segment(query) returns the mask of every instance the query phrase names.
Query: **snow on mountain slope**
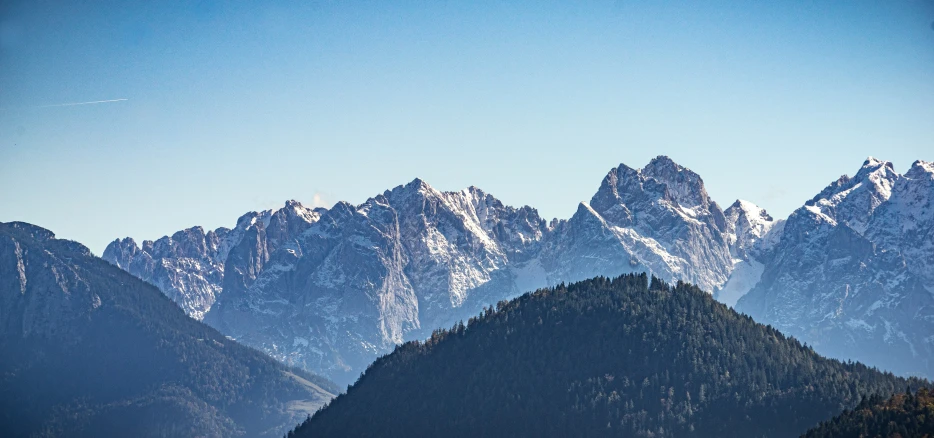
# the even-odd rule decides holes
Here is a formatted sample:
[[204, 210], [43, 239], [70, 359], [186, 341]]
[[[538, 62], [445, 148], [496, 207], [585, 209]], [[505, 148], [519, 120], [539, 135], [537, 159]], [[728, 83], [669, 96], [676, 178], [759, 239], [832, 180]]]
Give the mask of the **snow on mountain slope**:
[[328, 211], [305, 209], [291, 202], [276, 212], [251, 213], [241, 217], [234, 229], [204, 233], [197, 227], [137, 248], [131, 240], [115, 241], [105, 252], [105, 259], [158, 286], [190, 313], [237, 340], [261, 349], [282, 360], [350, 382], [374, 358], [404, 341], [429, 335], [430, 331], [476, 314], [485, 306], [552, 283], [634, 271], [649, 271], [665, 279], [692, 281], [712, 291], [726, 282], [732, 267], [723, 212], [708, 196], [699, 175], [660, 156], [638, 171], [622, 165], [608, 173], [596, 195], [571, 220], [546, 223], [532, 207], [512, 208], [474, 186], [458, 192], [441, 192], [419, 179], [376, 196], [357, 206], [340, 202]]
[[589, 204], [582, 203], [571, 220], [558, 222], [544, 249], [542, 259], [551, 283], [580, 280], [598, 275], [613, 275], [630, 272], [650, 272], [662, 278], [692, 282], [707, 290], [713, 290], [726, 282], [732, 267], [729, 248], [725, 239], [726, 222], [722, 210], [708, 196], [701, 179], [696, 173], [675, 163], [665, 156], [653, 159], [644, 169], [634, 169], [622, 164], [609, 172]]
[[[114, 240], [105, 250], [102, 258], [140, 278], [155, 285], [194, 318], [201, 320], [224, 288], [225, 269], [230, 251], [243, 243], [244, 236], [249, 235], [255, 239], [257, 233], [269, 236], [269, 242], [263, 242], [261, 246], [287, 247], [297, 234], [320, 217], [321, 209], [314, 210], [306, 208], [296, 201], [288, 201], [282, 209], [248, 213], [240, 217], [234, 229], [221, 228], [205, 233], [202, 227], [198, 226], [177, 232], [170, 237], [166, 236], [155, 241], [144, 241], [140, 248], [132, 238]], [[251, 263], [253, 272], [262, 268], [263, 260], [237, 262], [233, 268], [240, 276], [249, 271]]]
[[776, 222], [765, 210], [748, 201], [738, 200], [724, 211], [728, 227], [727, 239], [731, 250], [731, 254], [734, 259], [743, 259], [747, 257], [747, 252], [754, 249], [759, 240], [766, 236]]
[[866, 230], [867, 224], [875, 209], [891, 196], [893, 184], [901, 177], [894, 170], [892, 163], [881, 161], [870, 156], [853, 178], [844, 175], [804, 205], [813, 214], [831, 222], [840, 222], [862, 235]]
[[934, 292], [934, 200], [931, 195], [934, 191], [934, 163], [921, 161], [916, 161], [908, 172], [893, 185], [891, 195], [888, 201], [877, 208], [870, 220], [866, 236], [879, 246], [888, 250], [900, 251], [904, 254], [909, 271], [923, 279], [928, 289]]
[[[928, 364], [932, 341], [931, 285], [934, 275], [934, 206], [934, 165], [918, 161], [906, 175], [897, 174], [890, 163], [869, 158], [853, 178], [842, 176], [785, 220], [776, 220], [750, 202], [738, 200], [724, 211], [710, 198], [699, 175], [662, 155], [640, 170], [621, 164], [608, 173], [589, 202], [581, 203], [571, 219], [545, 222], [532, 207], [510, 208], [476, 187], [445, 193], [419, 179], [386, 191], [357, 206], [342, 202], [329, 209], [309, 210], [292, 201], [280, 210], [243, 215], [234, 228], [203, 232], [198, 226], [138, 247], [130, 238], [113, 242], [104, 253], [105, 259], [158, 286], [192, 315], [221, 330], [225, 334], [283, 360], [345, 383], [352, 381], [374, 358], [404, 341], [425, 337], [433, 330], [477, 314], [482, 307], [535, 288], [593, 277], [646, 271], [669, 281], [686, 280], [714, 293], [718, 299], [813, 344], [821, 353], [854, 358], [908, 372], [934, 375]], [[866, 353], [878, 348], [885, 356]]]
[[930, 207], [934, 194], [930, 168], [920, 161], [904, 176], [895, 173], [892, 164], [869, 158], [854, 178], [842, 177], [788, 217], [779, 242], [759, 256], [764, 268], [759, 283], [738, 301], [737, 309], [813, 345], [817, 351], [834, 357], [859, 360], [897, 372], [930, 376], [934, 374], [934, 296], [926, 286], [931, 274], [932, 221]]
[[763, 209], [750, 202], [742, 200], [738, 200], [724, 211], [727, 223], [727, 231], [726, 236], [732, 258], [733, 268], [729, 279], [723, 287], [715, 292], [715, 297], [720, 301], [732, 307], [736, 302], [759, 282], [764, 266], [758, 259], [762, 252], [773, 246], [780, 236], [783, 229], [784, 221], [776, 221]]
[[221, 282], [223, 275], [223, 262], [219, 261], [218, 250], [230, 231], [223, 228], [205, 233], [201, 227], [193, 227], [155, 241], [144, 241], [141, 249], [132, 238], [116, 240], [106, 248], [103, 258], [136, 276], [155, 285], [193, 317], [200, 320], [213, 303], [216, 297], [221, 291]]
[[405, 340], [420, 337], [434, 329], [481, 310], [481, 306], [519, 293], [516, 274], [508, 268], [527, 261], [546, 231], [545, 223], [533, 208], [510, 208], [475, 187], [458, 192], [441, 192], [418, 179], [373, 197], [359, 206], [338, 203], [298, 237], [296, 253], [271, 253], [265, 269], [250, 287], [235, 293], [225, 291], [205, 320], [230, 336], [264, 350], [284, 361], [327, 373], [343, 381], [350, 381], [378, 355], [387, 352]]

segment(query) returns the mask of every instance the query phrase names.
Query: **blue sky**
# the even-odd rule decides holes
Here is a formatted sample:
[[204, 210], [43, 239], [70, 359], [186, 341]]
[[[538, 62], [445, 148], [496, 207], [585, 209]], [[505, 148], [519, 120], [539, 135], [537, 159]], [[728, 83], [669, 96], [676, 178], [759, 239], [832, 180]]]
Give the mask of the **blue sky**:
[[[444, 191], [476, 185], [511, 205], [533, 205], [546, 217], [569, 218], [579, 201], [589, 200], [608, 170], [622, 162], [637, 168], [662, 153], [700, 173], [714, 199], [724, 207], [737, 198], [749, 199], [782, 218], [841, 174], [853, 174], [868, 155], [892, 161], [903, 172], [915, 159], [934, 160], [934, 1], [694, 2], [575, 1], [571, 2], [237, 2], [49, 2], [41, 1], [3, 2], [0, 15], [0, 221], [27, 220], [86, 244], [99, 254], [114, 237], [153, 239], [189, 226], [231, 226], [242, 212], [279, 206], [288, 199], [327, 205], [342, 199], [354, 203], [418, 176]], [[86, 105], [53, 105], [115, 99], [128, 100]]]

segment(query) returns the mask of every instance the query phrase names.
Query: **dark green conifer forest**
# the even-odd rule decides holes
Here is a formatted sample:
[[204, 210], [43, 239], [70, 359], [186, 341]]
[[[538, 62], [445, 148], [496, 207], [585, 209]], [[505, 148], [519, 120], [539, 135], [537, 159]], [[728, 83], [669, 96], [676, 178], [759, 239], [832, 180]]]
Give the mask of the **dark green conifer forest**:
[[904, 393], [895, 395], [888, 399], [875, 395], [860, 402], [859, 406], [845, 412], [831, 420], [824, 422], [804, 435], [805, 438], [929, 438], [934, 437], [934, 393], [923, 387], [915, 393], [910, 392], [910, 388]]
[[465, 436], [506, 437], [522, 436], [753, 437], [793, 437], [872, 396], [887, 397], [909, 385], [919, 388], [928, 382], [900, 378], [857, 363], [843, 363], [821, 357], [810, 348], [719, 303], [695, 286], [681, 283], [672, 286], [643, 274], [594, 279], [540, 290], [485, 310], [482, 314], [447, 330], [437, 330], [425, 342], [409, 342], [374, 362], [354, 385], [288, 435], [292, 437]]

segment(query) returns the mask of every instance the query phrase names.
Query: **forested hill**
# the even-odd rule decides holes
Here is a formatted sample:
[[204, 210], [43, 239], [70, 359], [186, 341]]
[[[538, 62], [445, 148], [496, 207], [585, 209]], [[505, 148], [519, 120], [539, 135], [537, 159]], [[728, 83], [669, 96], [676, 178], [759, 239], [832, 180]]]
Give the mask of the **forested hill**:
[[424, 436], [511, 436], [774, 437], [795, 436], [857, 404], [863, 397], [873, 394], [888, 396], [910, 384], [917, 387], [927, 382], [910, 381], [854, 363], [843, 363], [818, 356], [813, 350], [724, 306], [693, 285], [671, 286], [641, 274], [609, 279], [601, 277], [526, 294], [449, 330], [437, 331], [426, 342], [409, 342], [374, 362], [351, 388], [292, 432], [295, 437]]
[[803, 437], [808, 438], [871, 437], [890, 438], [934, 438], [934, 394], [923, 387], [915, 393], [907, 391], [887, 399], [877, 396], [864, 400], [854, 410], [849, 410], [811, 430]]
[[0, 224], [0, 437], [39, 436], [95, 437], [112, 436], [280, 436], [338, 391], [328, 380], [287, 367], [254, 350], [237, 344], [187, 315], [156, 288], [94, 256], [79, 243], [56, 239], [50, 231], [24, 223]]

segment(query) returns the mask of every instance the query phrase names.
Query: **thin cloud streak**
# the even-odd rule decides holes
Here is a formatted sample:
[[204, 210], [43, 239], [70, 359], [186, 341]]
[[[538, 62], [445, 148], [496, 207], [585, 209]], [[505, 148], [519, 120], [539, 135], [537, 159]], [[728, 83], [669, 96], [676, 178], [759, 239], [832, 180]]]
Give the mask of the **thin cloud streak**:
[[39, 106], [38, 108], [61, 107], [73, 106], [95, 104], [108, 103], [115, 102], [128, 101], [129, 99], [122, 98], [118, 99], [104, 100], [83, 102], [71, 103], [55, 104]]

